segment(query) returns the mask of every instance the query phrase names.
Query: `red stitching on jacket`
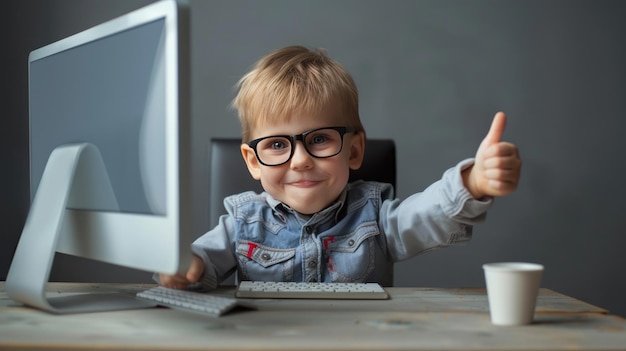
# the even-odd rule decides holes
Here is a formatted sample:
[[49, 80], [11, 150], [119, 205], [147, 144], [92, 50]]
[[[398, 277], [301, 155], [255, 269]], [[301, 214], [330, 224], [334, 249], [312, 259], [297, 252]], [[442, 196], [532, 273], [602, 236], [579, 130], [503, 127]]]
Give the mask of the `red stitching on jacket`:
[[323, 237], [323, 245], [325, 250], [328, 250], [329, 248], [329, 243], [335, 242], [334, 241], [334, 236]]
[[257, 244], [253, 243], [248, 243], [248, 246], [247, 257], [251, 259], [253, 254], [253, 251], [257, 248]]

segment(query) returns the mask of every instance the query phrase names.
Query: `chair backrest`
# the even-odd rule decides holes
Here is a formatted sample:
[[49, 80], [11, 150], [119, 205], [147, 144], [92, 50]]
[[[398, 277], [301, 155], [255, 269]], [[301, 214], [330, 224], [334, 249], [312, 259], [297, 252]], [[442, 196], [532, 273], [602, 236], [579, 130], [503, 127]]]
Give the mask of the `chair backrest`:
[[[223, 204], [224, 197], [250, 190], [258, 192], [263, 192], [260, 182], [250, 176], [240, 151], [241, 140], [232, 138], [216, 138], [211, 140], [211, 144], [209, 200], [209, 227], [212, 228], [218, 224], [219, 216], [226, 213]], [[350, 181], [359, 179], [389, 183], [396, 187], [396, 166], [395, 143], [390, 139], [366, 139], [365, 159], [360, 169], [352, 172], [350, 176]]]
[[[213, 229], [217, 224], [221, 215], [226, 213], [223, 204], [224, 197], [250, 190], [258, 192], [263, 192], [260, 182], [251, 177], [240, 152], [241, 140], [232, 138], [213, 138], [211, 142], [209, 201], [209, 227]], [[396, 165], [395, 144], [393, 140], [387, 139], [368, 139], [366, 141], [364, 161], [360, 169], [350, 173], [350, 181], [361, 179], [389, 183], [396, 187]], [[390, 262], [383, 281], [378, 282], [386, 287], [393, 284], [393, 266]], [[221, 283], [223, 285], [236, 285], [237, 278], [233, 275]]]

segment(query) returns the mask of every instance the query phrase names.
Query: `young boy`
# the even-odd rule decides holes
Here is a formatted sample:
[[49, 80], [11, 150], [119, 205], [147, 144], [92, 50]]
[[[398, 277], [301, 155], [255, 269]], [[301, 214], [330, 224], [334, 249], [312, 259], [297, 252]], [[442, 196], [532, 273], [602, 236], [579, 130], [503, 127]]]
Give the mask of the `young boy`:
[[505, 114], [496, 114], [489, 132], [481, 144], [474, 159], [465, 160], [444, 173], [443, 177], [425, 190], [402, 201], [394, 198], [392, 185], [360, 181], [348, 184], [349, 170], [360, 168], [364, 155], [365, 132], [359, 118], [357, 89], [351, 77], [342, 66], [321, 52], [293, 46], [280, 49], [261, 59], [252, 70], [240, 80], [238, 94], [233, 103], [238, 112], [243, 132], [242, 155], [253, 178], [260, 181], [265, 191], [260, 194], [249, 192], [227, 197], [224, 202], [228, 214], [221, 217], [218, 226], [196, 240], [191, 247], [195, 257], [186, 274], [159, 276], [161, 285], [183, 289], [190, 283], [199, 283], [205, 288], [213, 288], [235, 271], [241, 280], [343, 282], [378, 282], [382, 285], [391, 285], [392, 264], [432, 249], [470, 240], [472, 225], [483, 220], [493, 198], [511, 193], [517, 186], [521, 165], [517, 149], [513, 144], [499, 141], [505, 126]]

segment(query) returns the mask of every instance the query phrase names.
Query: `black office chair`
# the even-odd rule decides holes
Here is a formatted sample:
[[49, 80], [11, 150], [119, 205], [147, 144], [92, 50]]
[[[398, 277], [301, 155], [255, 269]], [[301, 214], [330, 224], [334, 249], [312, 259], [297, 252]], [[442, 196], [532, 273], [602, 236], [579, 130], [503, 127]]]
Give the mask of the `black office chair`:
[[[211, 142], [209, 201], [209, 227], [213, 229], [217, 224], [221, 215], [226, 213], [223, 204], [224, 197], [250, 190], [258, 192], [263, 192], [260, 182], [252, 178], [249, 173], [240, 151], [241, 139], [227, 138], [213, 138]], [[387, 139], [366, 139], [365, 155], [361, 169], [351, 172], [350, 181], [361, 179], [389, 183], [396, 187], [396, 165], [395, 144], [393, 140]], [[224, 281], [224, 285], [233, 285], [235, 281], [232, 277]], [[390, 272], [389, 281], [386, 285], [391, 285], [392, 279], [392, 272]]]

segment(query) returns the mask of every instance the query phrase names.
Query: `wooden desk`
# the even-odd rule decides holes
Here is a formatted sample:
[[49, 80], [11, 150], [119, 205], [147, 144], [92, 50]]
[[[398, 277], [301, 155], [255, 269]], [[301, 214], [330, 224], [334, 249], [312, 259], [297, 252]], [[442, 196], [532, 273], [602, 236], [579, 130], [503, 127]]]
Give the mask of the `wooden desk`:
[[[53, 315], [21, 306], [8, 298], [4, 291], [4, 283], [0, 283], [0, 349], [38, 349], [77, 350], [81, 349], [186, 350], [292, 350], [296, 349], [319, 350], [339, 349], [344, 350], [516, 350], [524, 349], [545, 350], [626, 350], [626, 321], [621, 317], [609, 315], [605, 310], [547, 289], [541, 289], [534, 323], [528, 326], [514, 327], [497, 327], [490, 323], [485, 289], [389, 288], [391, 299], [384, 301], [294, 300], [245, 300], [256, 305], [257, 310], [241, 310], [216, 319], [164, 308], [68, 315]], [[130, 294], [150, 286], [144, 285], [50, 283], [49, 295], [89, 292], [125, 291]], [[219, 294], [232, 296], [233, 289], [220, 289]]]

